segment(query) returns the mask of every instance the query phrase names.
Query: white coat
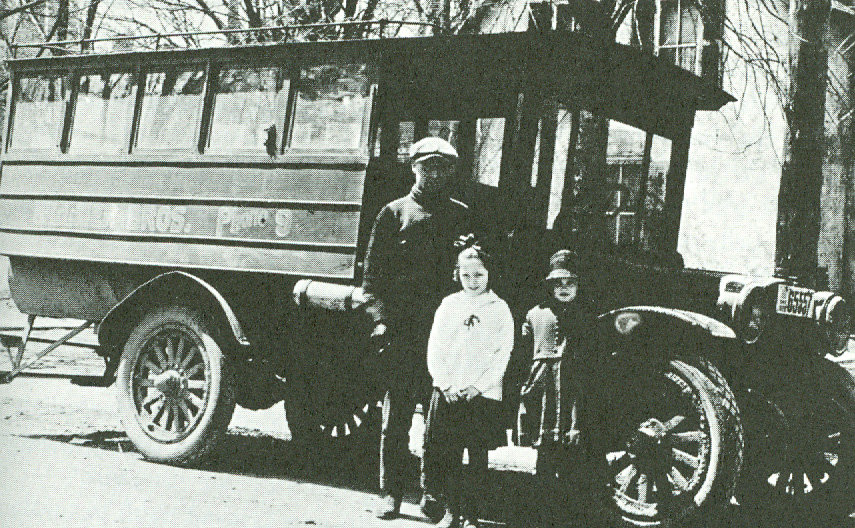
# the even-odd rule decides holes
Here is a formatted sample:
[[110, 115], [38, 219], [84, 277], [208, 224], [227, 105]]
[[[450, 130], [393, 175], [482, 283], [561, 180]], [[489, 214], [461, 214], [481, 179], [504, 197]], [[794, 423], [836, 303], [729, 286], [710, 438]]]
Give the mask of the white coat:
[[514, 322], [507, 303], [490, 290], [473, 298], [463, 291], [447, 296], [436, 311], [427, 349], [427, 364], [434, 386], [444, 391], [450, 389], [458, 391], [472, 385], [486, 398], [502, 401], [502, 383], [514, 342]]

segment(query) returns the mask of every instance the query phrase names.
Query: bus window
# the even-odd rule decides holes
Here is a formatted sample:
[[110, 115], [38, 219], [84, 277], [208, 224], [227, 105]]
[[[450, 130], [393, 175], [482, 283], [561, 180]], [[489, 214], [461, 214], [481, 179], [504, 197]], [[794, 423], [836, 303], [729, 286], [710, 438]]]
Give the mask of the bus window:
[[399, 162], [405, 163], [409, 163], [409, 153], [410, 147], [415, 140], [415, 123], [411, 121], [408, 121], [399, 123], [399, 143], [397, 151], [397, 155]]
[[369, 67], [364, 64], [326, 64], [301, 68], [290, 135], [290, 147], [298, 149], [351, 150], [358, 149], [367, 144], [366, 138], [371, 86]]
[[209, 142], [209, 152], [213, 154], [244, 152], [265, 153], [265, 141], [267, 137], [267, 129], [274, 124], [281, 136], [288, 96], [289, 84], [284, 68], [278, 67], [242, 67], [224, 67], [219, 71]]
[[639, 206], [642, 216], [642, 224], [639, 230], [643, 249], [655, 249], [660, 243], [659, 236], [663, 235], [664, 210], [666, 195], [667, 174], [670, 166], [670, 158], [672, 147], [671, 140], [653, 134], [650, 140], [649, 167], [646, 176], [647, 181], [644, 191], [643, 202]]
[[559, 106], [558, 111], [547, 220], [547, 229], [557, 229], [564, 238], [574, 232], [589, 242], [638, 250], [656, 250], [661, 243], [664, 227], [662, 223], [665, 201], [666, 177], [670, 161], [671, 141], [617, 121], [605, 119], [587, 111], [571, 111]]
[[41, 74], [29, 76], [18, 77], [14, 103], [14, 121], [10, 145], [10, 149], [59, 149], [62, 138], [62, 131], [67, 103], [69, 98], [70, 86], [67, 77], [62, 74]]
[[428, 125], [427, 136], [439, 137], [446, 140], [451, 144], [459, 151], [461, 147], [459, 143], [459, 136], [460, 122], [455, 120], [429, 120]]
[[136, 97], [137, 87], [136, 75], [127, 73], [97, 73], [81, 75], [79, 81], [70, 148], [72, 152], [127, 153]]
[[183, 70], [175, 69], [160, 71], [149, 71], [146, 75], [144, 93], [136, 145], [140, 150], [184, 150], [197, 148], [199, 126], [203, 101], [205, 75], [204, 68], [200, 68]]
[[615, 245], [625, 247], [634, 245], [637, 240], [639, 211], [636, 205], [636, 199], [640, 193], [645, 145], [647, 134], [641, 130], [613, 120], [609, 122], [606, 158], [606, 179], [609, 195], [603, 212], [606, 216], [607, 228], [611, 242]]
[[606, 182], [610, 196], [603, 213], [606, 218], [606, 229], [612, 245], [643, 250], [656, 250], [661, 243], [663, 212], [665, 203], [666, 177], [670, 161], [671, 141], [611, 119], [609, 123], [607, 152]]
[[400, 162], [409, 163], [409, 151], [412, 144], [422, 138], [430, 136], [443, 138], [451, 143], [455, 148], [459, 150], [459, 137], [458, 133], [460, 122], [455, 120], [431, 120], [425, 121], [423, 120], [418, 122], [410, 121], [404, 121], [399, 123], [399, 132], [398, 159]]
[[498, 188], [501, 165], [502, 152], [505, 130], [505, 118], [485, 118], [476, 120], [475, 148], [474, 159], [474, 173], [476, 182]]

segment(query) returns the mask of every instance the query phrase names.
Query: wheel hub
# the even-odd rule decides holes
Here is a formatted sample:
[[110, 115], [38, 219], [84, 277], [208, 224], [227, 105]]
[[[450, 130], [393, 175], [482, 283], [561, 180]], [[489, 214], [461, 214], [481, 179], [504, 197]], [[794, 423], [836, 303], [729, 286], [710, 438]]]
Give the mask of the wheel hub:
[[153, 386], [169, 398], [178, 398], [183, 390], [186, 386], [186, 381], [181, 374], [174, 370], [169, 370], [167, 371], [155, 376], [153, 380]]

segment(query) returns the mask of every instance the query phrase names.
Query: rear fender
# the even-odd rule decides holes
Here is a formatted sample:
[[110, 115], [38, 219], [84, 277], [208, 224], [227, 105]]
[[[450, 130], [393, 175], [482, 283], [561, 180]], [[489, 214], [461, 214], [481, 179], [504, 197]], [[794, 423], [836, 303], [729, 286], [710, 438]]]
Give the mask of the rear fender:
[[248, 347], [250, 344], [233, 310], [226, 300], [215, 288], [205, 281], [191, 274], [178, 271], [172, 271], [157, 276], [135, 289], [110, 310], [98, 326], [98, 341], [109, 350], [121, 347], [136, 324], [147, 311], [155, 306], [170, 305], [182, 305], [198, 308], [206, 317], [210, 317], [217, 328], [221, 329], [223, 339], [237, 346], [229, 349]]

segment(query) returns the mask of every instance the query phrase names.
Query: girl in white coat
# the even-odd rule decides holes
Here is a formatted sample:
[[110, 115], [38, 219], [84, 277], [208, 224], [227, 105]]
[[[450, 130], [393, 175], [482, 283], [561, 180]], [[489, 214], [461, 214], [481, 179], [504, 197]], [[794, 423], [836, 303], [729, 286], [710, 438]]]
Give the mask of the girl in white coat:
[[[427, 358], [428, 368], [433, 381], [433, 391], [425, 430], [424, 477], [445, 503], [446, 513], [438, 525], [442, 528], [458, 527], [473, 528], [478, 526], [478, 496], [486, 480], [488, 450], [497, 446], [500, 435], [497, 419], [501, 414], [502, 382], [513, 346], [514, 324], [508, 305], [489, 288], [490, 258], [476, 245], [463, 250], [458, 257], [455, 277], [463, 289], [445, 298], [436, 312], [428, 344]], [[462, 458], [464, 447], [468, 454], [468, 466], [464, 468]]]

